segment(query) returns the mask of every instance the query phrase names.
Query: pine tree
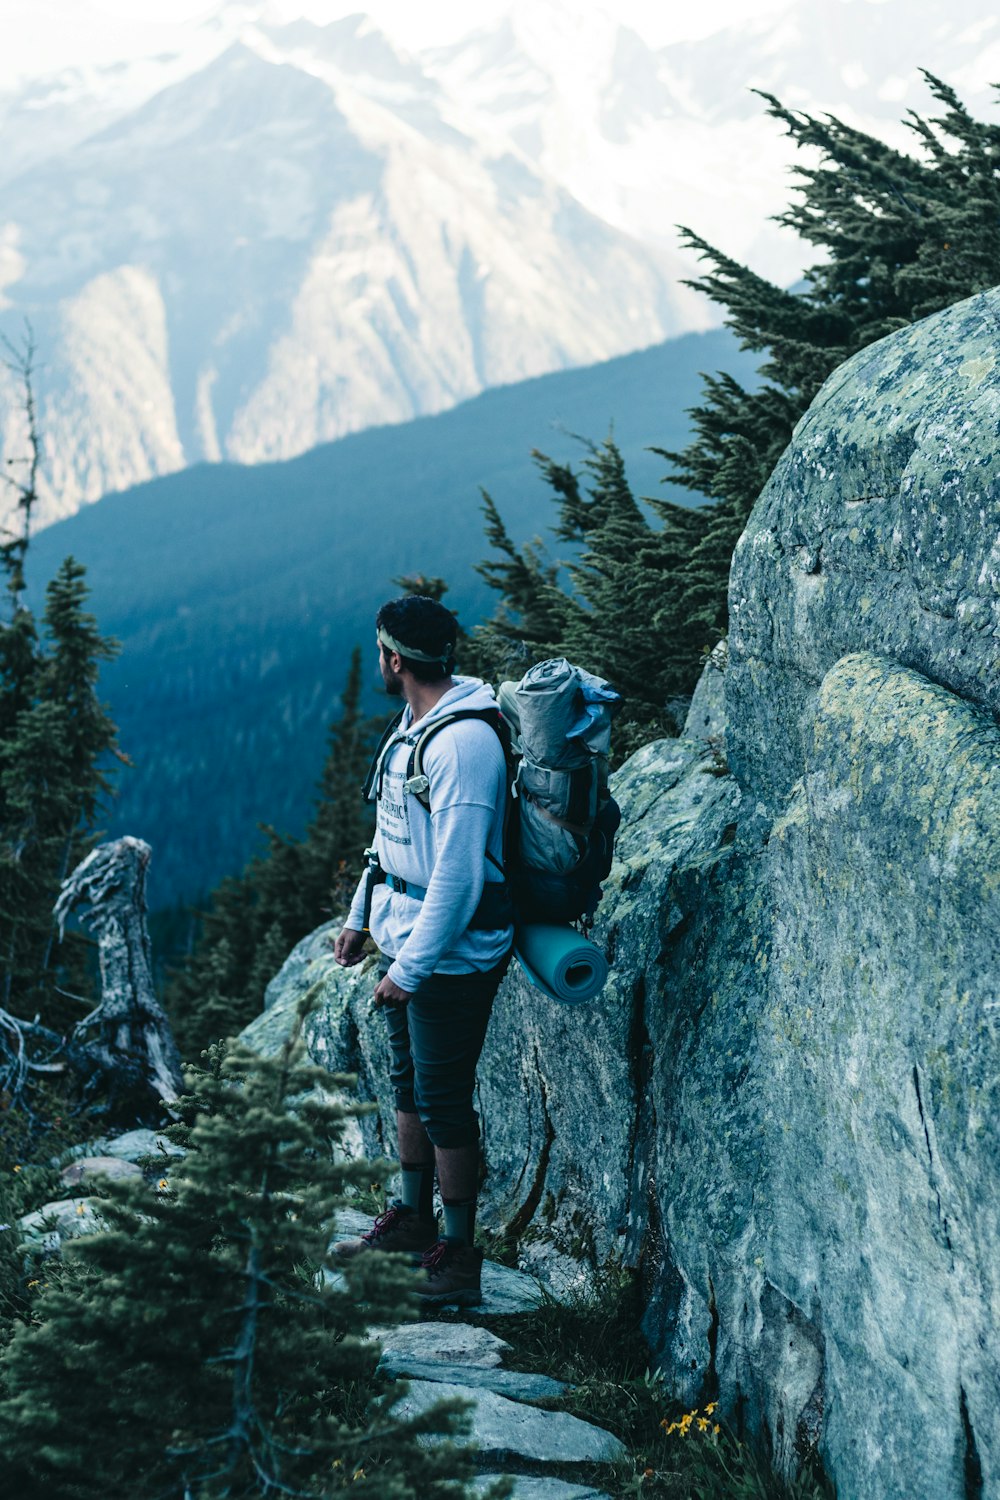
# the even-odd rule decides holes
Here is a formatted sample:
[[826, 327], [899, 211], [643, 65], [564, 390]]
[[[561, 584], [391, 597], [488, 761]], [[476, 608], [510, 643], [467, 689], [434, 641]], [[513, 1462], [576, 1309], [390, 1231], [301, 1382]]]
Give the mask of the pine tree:
[[264, 825], [267, 849], [252, 858], [240, 876], [227, 877], [214, 892], [202, 918], [201, 931], [186, 962], [170, 978], [165, 1000], [182, 1053], [191, 1057], [219, 1037], [236, 1033], [260, 1012], [266, 986], [294, 945], [337, 911], [345, 910], [360, 874], [363, 853], [374, 822], [359, 793], [377, 729], [361, 713], [361, 652], [354, 648], [342, 697], [340, 715], [331, 727], [328, 753], [318, 788], [316, 809], [303, 839], [291, 839]]
[[107, 754], [117, 751], [116, 728], [98, 697], [97, 688], [101, 662], [112, 660], [119, 652], [118, 642], [100, 635], [95, 617], [84, 608], [88, 594], [84, 567], [69, 555], [47, 588], [44, 624], [49, 647], [40, 665], [37, 688], [39, 699], [63, 705], [68, 715], [68, 746], [81, 821], [88, 826], [94, 822], [101, 800], [111, 795], [112, 787], [107, 771]]
[[62, 1031], [75, 1015], [58, 992], [83, 982], [82, 938], [71, 933], [61, 950], [56, 947], [52, 911], [62, 881], [94, 843], [93, 824], [101, 799], [109, 793], [108, 759], [116, 750], [116, 727], [96, 694], [100, 662], [113, 656], [117, 645], [99, 634], [94, 617], [84, 609], [87, 593], [82, 566], [68, 557], [46, 590], [45, 638], [36, 644], [30, 671], [11, 678], [8, 702], [19, 701], [0, 746], [0, 945], [4, 969], [4, 1007], [21, 1017], [41, 1013], [48, 1027]]
[[0, 547], [0, 569], [4, 576], [10, 618], [0, 623], [0, 962], [3, 966], [2, 1008], [21, 1016], [41, 1011], [48, 1026], [59, 1030], [70, 1018], [58, 994], [57, 975], [79, 982], [82, 975], [80, 944], [75, 937], [54, 960], [52, 910], [62, 879], [85, 852], [100, 798], [111, 790], [106, 768], [108, 753], [117, 753], [116, 729], [96, 694], [100, 663], [114, 656], [117, 644], [99, 634], [94, 618], [84, 608], [87, 595], [83, 567], [68, 557], [46, 590], [45, 641], [40, 641], [34, 614], [25, 603], [26, 569], [42, 456], [33, 381], [36, 349], [29, 324], [21, 348], [1, 339], [6, 364], [22, 385], [27, 454], [4, 479], [16, 496], [16, 524]]
[[[488, 559], [476, 568], [490, 587], [500, 594], [502, 603], [487, 624], [476, 627], [462, 656], [477, 675], [495, 680], [520, 677], [535, 658], [560, 655], [560, 644], [574, 603], [559, 585], [557, 565], [549, 559], [540, 537], [518, 548], [509, 535], [491, 495], [483, 489], [482, 496], [487, 539], [503, 560]], [[547, 463], [541, 455], [536, 455], [536, 462]]]
[[804, 292], [785, 291], [730, 259], [689, 229], [682, 232], [686, 244], [712, 263], [712, 271], [691, 283], [728, 310], [726, 320], [745, 348], [763, 354], [761, 388], [749, 392], [727, 376], [706, 378], [704, 401], [692, 412], [696, 440], [681, 453], [658, 450], [678, 467], [669, 477], [714, 502], [702, 512], [704, 526], [685, 565], [682, 596], [685, 615], [716, 639], [727, 629], [726, 589], [732, 552], [758, 493], [790, 440], [794, 426], [833, 370], [856, 352], [896, 330], [1000, 281], [1000, 126], [974, 120], [949, 86], [925, 71], [931, 93], [945, 111], [931, 121], [910, 113], [919, 155], [900, 152], [838, 120], [790, 111], [771, 94], [760, 95], [797, 146], [819, 151], [819, 165], [795, 167], [800, 198], [776, 219], [823, 252], [823, 258], [806, 273]]
[[800, 418], [829, 374], [843, 361], [878, 338], [1000, 281], [1000, 127], [974, 120], [946, 83], [924, 74], [943, 115], [930, 121], [910, 114], [918, 155], [903, 153], [837, 120], [790, 111], [771, 95], [761, 95], [797, 145], [819, 151], [819, 165], [797, 168], [799, 198], [778, 219], [824, 253], [798, 293], [780, 288], [720, 252], [691, 230], [681, 231], [688, 246], [712, 264], [710, 272], [690, 283], [722, 306], [743, 347], [762, 354], [761, 385], [749, 391], [728, 375], [706, 376], [703, 401], [691, 412], [695, 440], [682, 452], [654, 449], [675, 466], [668, 477], [708, 502], [690, 507], [648, 499], [658, 525], [648, 525], [628, 489], [619, 453], [610, 439], [583, 462], [587, 493], [573, 470], [536, 455], [560, 506], [555, 536], [577, 548], [567, 566], [571, 593], [539, 541], [517, 548], [489, 495], [485, 497], [487, 539], [499, 556], [479, 568], [503, 603], [473, 640], [482, 674], [518, 675], [539, 656], [564, 654], [611, 679], [626, 695], [626, 709], [616, 722], [615, 753], [618, 760], [645, 738], [677, 729], [680, 702], [691, 692], [705, 657], [727, 629], [727, 585], [732, 552], [752, 508]]
[[306, 834], [303, 853], [307, 882], [316, 890], [324, 893], [329, 911], [344, 909], [353, 895], [361, 866], [361, 855], [372, 833], [372, 818], [360, 795], [373, 737], [373, 724], [361, 714], [361, 650], [355, 647], [342, 696], [340, 718], [331, 726], [328, 753], [319, 784], [317, 807]]
[[[28, 722], [17, 746], [18, 726], [32, 709], [39, 662], [38, 632], [34, 614], [25, 604], [25, 561], [30, 539], [32, 511], [37, 499], [37, 483], [41, 449], [36, 419], [32, 378], [35, 349], [29, 328], [22, 350], [3, 338], [4, 364], [18, 377], [24, 389], [30, 451], [22, 463], [28, 473], [23, 481], [11, 473], [3, 476], [6, 487], [15, 493], [17, 524], [5, 533], [7, 538], [0, 546], [0, 560], [10, 617], [0, 622], [0, 965], [3, 975], [3, 1007], [8, 1010], [14, 997], [16, 974], [25, 972], [21, 964], [21, 930], [26, 916], [34, 916], [32, 881], [22, 878], [21, 862], [31, 847], [33, 801], [29, 779], [33, 767], [44, 767], [47, 748], [44, 726]], [[64, 785], [65, 775], [57, 775], [57, 784]], [[44, 730], [39, 744], [38, 727]]]
[[661, 525], [649, 521], [631, 491], [620, 451], [610, 436], [599, 446], [590, 445], [580, 474], [536, 451], [534, 458], [560, 505], [554, 535], [575, 548], [566, 570], [574, 592], [562, 588], [558, 567], [537, 539], [519, 550], [508, 536], [492, 499], [485, 495], [488, 536], [504, 560], [483, 563], [479, 570], [504, 601], [492, 620], [472, 633], [477, 670], [491, 678], [518, 677], [539, 658], [562, 655], [610, 680], [626, 700], [615, 727], [615, 758], [618, 762], [643, 742], [674, 727], [668, 711], [704, 658], [703, 632], [682, 627], [678, 606], [680, 566], [689, 552], [698, 512], [665, 506]]
[[409, 1423], [393, 1419], [391, 1392], [376, 1372], [378, 1348], [362, 1340], [367, 1325], [398, 1320], [408, 1304], [403, 1271], [394, 1257], [361, 1256], [347, 1268], [344, 1283], [324, 1275], [335, 1207], [347, 1187], [370, 1181], [372, 1164], [347, 1160], [337, 1150], [346, 1122], [364, 1107], [344, 1098], [351, 1080], [306, 1063], [301, 1038], [307, 1004], [279, 1057], [264, 1060], [238, 1044], [210, 1048], [207, 1071], [189, 1075], [194, 1092], [181, 1104], [188, 1155], [154, 1191], [139, 1183], [108, 1183], [102, 1209], [106, 1230], [68, 1244], [64, 1267], [47, 1269], [31, 1327], [19, 1326], [0, 1363], [8, 1397], [0, 1410], [0, 1448], [11, 1493], [78, 1500], [225, 1500], [262, 1495], [335, 1496], [363, 1479], [380, 1500], [460, 1500], [472, 1461], [451, 1444], [424, 1447], [421, 1436], [455, 1431], [454, 1402]]

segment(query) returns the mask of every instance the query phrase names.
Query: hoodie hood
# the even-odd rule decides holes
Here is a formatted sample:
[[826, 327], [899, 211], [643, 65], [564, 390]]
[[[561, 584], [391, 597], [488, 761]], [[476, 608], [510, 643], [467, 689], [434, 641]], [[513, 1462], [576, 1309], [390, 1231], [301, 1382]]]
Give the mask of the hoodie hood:
[[493, 686], [477, 678], [453, 675], [454, 686], [411, 728], [411, 709], [407, 703], [399, 730], [400, 734], [408, 739], [417, 737], [429, 724], [459, 708], [466, 710], [481, 710], [499, 707]]

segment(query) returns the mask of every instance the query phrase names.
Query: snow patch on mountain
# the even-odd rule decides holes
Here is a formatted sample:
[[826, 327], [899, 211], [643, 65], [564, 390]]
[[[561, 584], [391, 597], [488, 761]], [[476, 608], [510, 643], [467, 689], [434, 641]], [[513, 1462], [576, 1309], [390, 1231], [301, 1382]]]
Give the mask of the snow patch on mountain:
[[[34, 522], [42, 525], [75, 512], [82, 500], [183, 468], [186, 460], [177, 429], [170, 379], [165, 305], [155, 278], [138, 266], [123, 266], [89, 280], [76, 295], [60, 300], [36, 332], [39, 348], [36, 389], [44, 468], [43, 498]], [[27, 477], [23, 464], [29, 450], [23, 394], [16, 372], [5, 366], [0, 371], [0, 448], [16, 482]]]

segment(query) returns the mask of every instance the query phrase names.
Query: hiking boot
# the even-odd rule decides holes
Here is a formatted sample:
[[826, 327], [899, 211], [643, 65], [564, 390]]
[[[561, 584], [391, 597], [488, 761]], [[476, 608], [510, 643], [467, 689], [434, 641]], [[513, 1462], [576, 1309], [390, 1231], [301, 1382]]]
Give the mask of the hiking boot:
[[440, 1238], [423, 1255], [419, 1265], [426, 1274], [417, 1291], [418, 1298], [425, 1305], [471, 1306], [481, 1303], [481, 1272], [483, 1252], [470, 1245]]
[[388, 1207], [385, 1212], [377, 1216], [371, 1229], [359, 1238], [337, 1242], [331, 1248], [331, 1253], [339, 1259], [349, 1259], [360, 1253], [373, 1250], [409, 1254], [415, 1262], [435, 1244], [438, 1234], [437, 1215], [431, 1220], [421, 1220], [415, 1211], [397, 1200]]

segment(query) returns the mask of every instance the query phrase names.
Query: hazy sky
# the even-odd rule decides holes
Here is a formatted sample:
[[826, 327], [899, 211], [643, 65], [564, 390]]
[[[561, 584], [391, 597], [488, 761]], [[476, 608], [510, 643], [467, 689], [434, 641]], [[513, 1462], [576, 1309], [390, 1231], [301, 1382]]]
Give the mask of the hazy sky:
[[[199, 0], [0, 0], [0, 84], [57, 70], [73, 63], [103, 63], [173, 51], [192, 44], [199, 25], [224, 12], [230, 21], [266, 12], [275, 21], [304, 16], [321, 23], [366, 10], [398, 40], [411, 47], [447, 41], [485, 24], [509, 6], [504, 0], [352, 0], [267, 0], [266, 5]], [[654, 44], [712, 33], [733, 20], [780, 9], [787, 0], [700, 0], [697, 6], [669, 0], [572, 0], [572, 10], [611, 11]]]

